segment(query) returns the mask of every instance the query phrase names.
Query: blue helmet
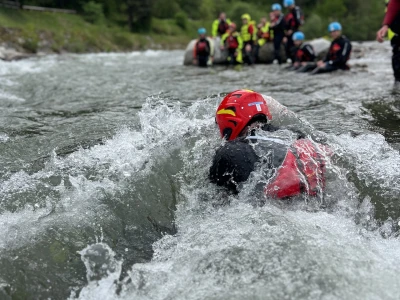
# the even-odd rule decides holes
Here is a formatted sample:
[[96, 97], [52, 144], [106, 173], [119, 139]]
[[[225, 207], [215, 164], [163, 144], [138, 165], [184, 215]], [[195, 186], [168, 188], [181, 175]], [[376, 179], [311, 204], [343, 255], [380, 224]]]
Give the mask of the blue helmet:
[[341, 31], [342, 29], [342, 27], [340, 23], [336, 22], [333, 22], [329, 24], [328, 29], [329, 32], [336, 31]]
[[295, 1], [293, 0], [284, 0], [283, 3], [284, 7], [287, 7], [295, 4]]
[[272, 11], [278, 10], [281, 11], [282, 9], [281, 5], [277, 3], [276, 3], [272, 5]]
[[204, 28], [199, 28], [198, 30], [198, 34], [206, 34], [206, 29]]
[[305, 36], [303, 32], [299, 31], [295, 32], [292, 36], [292, 40], [295, 41], [303, 41], [305, 38]]

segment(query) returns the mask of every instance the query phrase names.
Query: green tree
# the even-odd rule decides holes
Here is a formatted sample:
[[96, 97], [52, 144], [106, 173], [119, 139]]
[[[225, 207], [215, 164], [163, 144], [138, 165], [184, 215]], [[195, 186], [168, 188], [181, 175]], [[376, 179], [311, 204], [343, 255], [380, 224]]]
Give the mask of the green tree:
[[151, 27], [152, 11], [152, 0], [124, 0], [125, 2], [129, 29], [133, 32], [145, 32], [150, 31]]

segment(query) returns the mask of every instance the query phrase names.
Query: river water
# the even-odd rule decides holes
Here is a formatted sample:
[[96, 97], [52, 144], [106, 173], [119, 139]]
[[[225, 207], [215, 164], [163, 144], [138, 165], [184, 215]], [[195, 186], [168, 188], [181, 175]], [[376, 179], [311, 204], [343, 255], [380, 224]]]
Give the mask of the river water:
[[[351, 299], [398, 299], [400, 292], [400, 224], [400, 95], [393, 85], [389, 44], [371, 43], [357, 44], [351, 63], [352, 71], [314, 76], [292, 74], [275, 65], [260, 65], [239, 69], [220, 67], [201, 69], [182, 66], [184, 51], [152, 51], [128, 53], [49, 56], [8, 63], [0, 61], [0, 299]], [[215, 110], [225, 93], [240, 88], [249, 88], [274, 98], [294, 112], [293, 121], [325, 137], [335, 153], [328, 167], [329, 174], [324, 201], [300, 197], [291, 201], [268, 200], [263, 206], [255, 205], [258, 195], [252, 193], [257, 180], [248, 180], [239, 196], [230, 196], [208, 182], [207, 176], [213, 154], [221, 143], [214, 120]]]

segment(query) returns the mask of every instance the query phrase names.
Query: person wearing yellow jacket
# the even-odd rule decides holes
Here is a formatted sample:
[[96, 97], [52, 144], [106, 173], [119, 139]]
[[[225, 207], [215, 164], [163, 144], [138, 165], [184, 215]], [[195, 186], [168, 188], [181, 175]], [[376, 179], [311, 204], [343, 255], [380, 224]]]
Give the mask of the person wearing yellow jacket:
[[243, 63], [242, 55], [243, 43], [242, 39], [240, 35], [236, 30], [236, 24], [232, 22], [229, 26], [228, 30], [221, 38], [220, 44], [221, 50], [227, 50], [228, 52], [227, 62], [232, 65], [235, 64], [239, 64]]
[[242, 21], [242, 25], [240, 33], [241, 38], [243, 42], [243, 47], [244, 45], [243, 51], [244, 61], [250, 65], [254, 63], [253, 53], [253, 46], [255, 45], [257, 37], [255, 22], [251, 20], [251, 18], [249, 14], [243, 14], [241, 17]]
[[257, 26], [257, 42], [255, 46], [255, 57], [256, 61], [258, 60], [259, 50], [266, 42], [271, 41], [273, 37], [273, 33], [270, 29], [270, 22], [268, 22], [266, 17], [261, 17], [260, 22]]
[[[391, 29], [388, 29], [388, 33], [387, 36], [389, 41], [391, 41], [395, 34]], [[385, 14], [387, 11], [387, 7], [389, 3], [390, 0], [386, 0], [385, 3], [386, 1], [386, 5]]]
[[220, 37], [225, 34], [228, 30], [231, 22], [230, 20], [226, 18], [226, 14], [223, 12], [222, 11], [219, 15], [218, 19], [214, 20], [214, 21], [212, 24], [212, 36], [213, 38]]

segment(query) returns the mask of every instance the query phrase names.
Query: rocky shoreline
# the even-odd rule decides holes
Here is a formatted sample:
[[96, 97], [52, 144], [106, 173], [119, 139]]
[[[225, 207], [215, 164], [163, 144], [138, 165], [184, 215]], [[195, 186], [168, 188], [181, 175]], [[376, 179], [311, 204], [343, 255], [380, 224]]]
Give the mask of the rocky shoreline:
[[24, 59], [32, 57], [32, 56], [36, 56], [36, 54], [28, 53], [21, 52], [13, 48], [9, 48], [2, 46], [0, 46], [0, 60], [7, 61], [12, 61]]

